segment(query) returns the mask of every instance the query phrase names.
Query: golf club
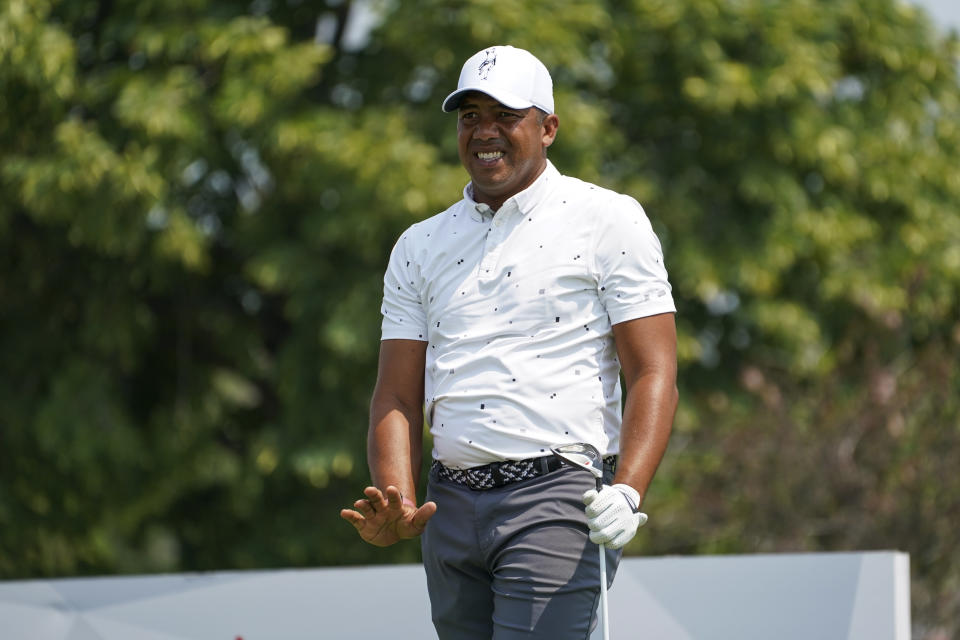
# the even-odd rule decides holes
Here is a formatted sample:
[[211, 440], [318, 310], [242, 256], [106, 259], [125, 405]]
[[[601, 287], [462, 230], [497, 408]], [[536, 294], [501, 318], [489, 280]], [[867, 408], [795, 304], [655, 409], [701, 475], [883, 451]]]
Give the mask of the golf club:
[[[603, 461], [599, 452], [594, 446], [587, 443], [571, 443], [571, 444], [551, 446], [551, 451], [564, 462], [589, 471], [595, 478], [597, 491], [601, 491], [603, 484]], [[605, 549], [605, 544], [599, 544], [601, 604], [601, 619], [603, 640], [609, 640], [609, 632], [607, 594], [607, 579]]]

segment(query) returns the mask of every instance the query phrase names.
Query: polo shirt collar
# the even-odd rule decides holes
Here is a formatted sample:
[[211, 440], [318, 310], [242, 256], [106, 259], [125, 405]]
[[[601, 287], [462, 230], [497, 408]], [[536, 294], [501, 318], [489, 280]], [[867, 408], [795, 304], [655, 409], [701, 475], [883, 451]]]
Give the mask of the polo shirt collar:
[[[551, 184], [561, 175], [548, 158], [544, 170], [530, 186], [509, 198], [504, 202], [503, 207], [513, 202], [519, 211], [526, 213], [532, 210], [546, 195], [549, 191]], [[463, 192], [464, 199], [471, 210], [471, 218], [480, 223], [487, 216], [492, 217], [494, 213], [490, 207], [485, 204], [474, 202], [472, 181], [464, 187]]]

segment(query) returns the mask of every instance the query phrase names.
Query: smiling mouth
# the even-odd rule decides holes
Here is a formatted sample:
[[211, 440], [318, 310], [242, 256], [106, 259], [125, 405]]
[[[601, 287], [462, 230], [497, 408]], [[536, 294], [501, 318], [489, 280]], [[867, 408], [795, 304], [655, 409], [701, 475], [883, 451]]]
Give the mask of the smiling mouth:
[[491, 151], [489, 152], [477, 152], [476, 157], [482, 161], [494, 161], [499, 159], [504, 156], [504, 152], [500, 151]]

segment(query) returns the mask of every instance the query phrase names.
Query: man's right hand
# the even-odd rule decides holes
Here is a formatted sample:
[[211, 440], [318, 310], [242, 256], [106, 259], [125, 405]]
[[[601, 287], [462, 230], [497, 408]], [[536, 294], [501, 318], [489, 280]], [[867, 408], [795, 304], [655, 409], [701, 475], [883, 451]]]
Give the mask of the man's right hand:
[[404, 501], [399, 489], [391, 485], [383, 493], [376, 487], [367, 487], [364, 491], [366, 498], [354, 502], [355, 509], [341, 509], [341, 517], [353, 525], [363, 540], [376, 546], [389, 546], [401, 540], [416, 537], [422, 533], [428, 521], [438, 509], [434, 502], [426, 502], [418, 508]]

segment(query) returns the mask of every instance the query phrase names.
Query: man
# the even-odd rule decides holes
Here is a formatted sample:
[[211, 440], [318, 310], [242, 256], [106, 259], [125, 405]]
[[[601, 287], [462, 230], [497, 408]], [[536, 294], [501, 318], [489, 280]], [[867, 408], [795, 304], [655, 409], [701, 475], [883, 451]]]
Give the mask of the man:
[[[623, 548], [641, 523], [640, 504], [666, 447], [677, 402], [675, 312], [659, 243], [640, 205], [630, 198], [560, 174], [545, 156], [558, 131], [549, 72], [531, 53], [508, 46], [494, 46], [479, 52], [464, 63], [457, 88], [443, 103], [444, 112], [458, 111], [458, 154], [471, 179], [461, 200], [444, 212], [407, 229], [394, 248], [385, 277], [382, 335], [378, 377], [371, 404], [368, 457], [373, 483], [351, 509], [340, 512], [368, 543], [385, 546], [420, 534], [434, 623], [440, 639], [586, 638], [595, 623], [600, 573], [596, 544], [606, 543], [610, 582]], [[550, 445], [589, 442], [605, 456], [605, 487], [597, 493], [592, 476], [551, 456]], [[426, 502], [416, 506], [424, 407], [435, 445]], [[626, 404], [621, 418], [620, 371], [625, 379]]]

